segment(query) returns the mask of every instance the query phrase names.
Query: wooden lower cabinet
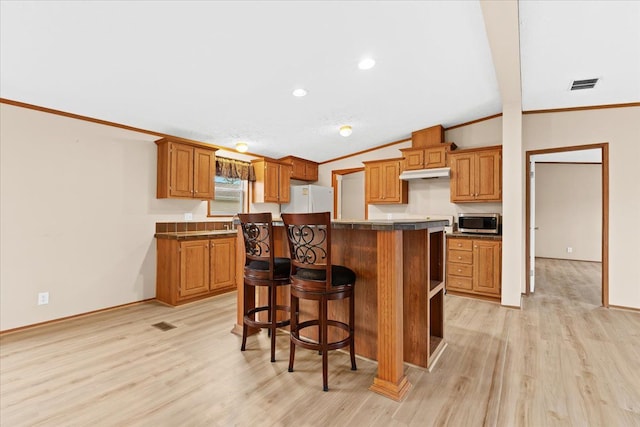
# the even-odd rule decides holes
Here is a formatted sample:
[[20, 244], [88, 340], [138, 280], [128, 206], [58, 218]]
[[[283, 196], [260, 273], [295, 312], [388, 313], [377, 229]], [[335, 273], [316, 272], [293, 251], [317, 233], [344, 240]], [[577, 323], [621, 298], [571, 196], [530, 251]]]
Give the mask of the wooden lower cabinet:
[[235, 275], [236, 237], [211, 238], [191, 240], [157, 239], [157, 262], [156, 299], [171, 305], [176, 305], [209, 296], [235, 290]]
[[496, 298], [501, 297], [501, 240], [462, 238], [448, 238], [447, 243], [447, 261], [446, 288], [451, 291], [473, 295], [478, 295]]

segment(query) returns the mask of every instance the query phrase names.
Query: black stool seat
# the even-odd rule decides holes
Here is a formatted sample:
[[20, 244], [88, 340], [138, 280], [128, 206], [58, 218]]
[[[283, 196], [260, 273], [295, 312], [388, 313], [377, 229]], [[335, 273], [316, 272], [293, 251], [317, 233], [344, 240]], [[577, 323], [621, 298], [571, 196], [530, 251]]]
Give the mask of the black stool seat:
[[[342, 286], [355, 283], [356, 275], [354, 271], [344, 266], [338, 265], [331, 265], [331, 286]], [[294, 277], [304, 280], [326, 281], [326, 270], [298, 268]]]
[[[274, 257], [274, 264], [275, 265], [274, 272], [274, 278], [281, 278], [288, 277], [290, 273], [290, 258]], [[254, 274], [256, 273], [249, 270], [255, 270], [261, 272], [268, 271], [270, 266], [268, 261], [256, 260], [250, 260], [245, 267], [245, 274]]]

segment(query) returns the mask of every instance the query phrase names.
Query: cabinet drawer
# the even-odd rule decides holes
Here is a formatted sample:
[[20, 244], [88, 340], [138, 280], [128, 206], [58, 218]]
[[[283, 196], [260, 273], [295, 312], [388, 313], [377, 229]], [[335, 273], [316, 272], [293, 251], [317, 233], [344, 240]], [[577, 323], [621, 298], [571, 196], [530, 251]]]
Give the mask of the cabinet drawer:
[[459, 289], [471, 291], [472, 289], [472, 277], [464, 277], [447, 274], [447, 281], [446, 285], [447, 289]]
[[454, 250], [472, 251], [473, 244], [473, 240], [469, 239], [449, 239], [449, 249]]
[[455, 250], [449, 250], [448, 255], [448, 261], [450, 262], [468, 264], [472, 264], [473, 260], [473, 252], [469, 251]]
[[473, 267], [471, 264], [449, 263], [447, 265], [447, 273], [452, 275], [468, 277], [472, 277], [473, 271]]

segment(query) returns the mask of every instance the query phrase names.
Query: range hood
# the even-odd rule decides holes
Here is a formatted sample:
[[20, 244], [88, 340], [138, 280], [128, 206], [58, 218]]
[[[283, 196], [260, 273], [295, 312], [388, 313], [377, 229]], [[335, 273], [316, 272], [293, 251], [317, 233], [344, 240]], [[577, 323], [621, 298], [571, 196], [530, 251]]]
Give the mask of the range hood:
[[445, 167], [443, 168], [438, 168], [415, 170], [405, 171], [400, 174], [399, 178], [402, 180], [427, 179], [444, 177], [449, 179], [450, 175], [450, 167]]

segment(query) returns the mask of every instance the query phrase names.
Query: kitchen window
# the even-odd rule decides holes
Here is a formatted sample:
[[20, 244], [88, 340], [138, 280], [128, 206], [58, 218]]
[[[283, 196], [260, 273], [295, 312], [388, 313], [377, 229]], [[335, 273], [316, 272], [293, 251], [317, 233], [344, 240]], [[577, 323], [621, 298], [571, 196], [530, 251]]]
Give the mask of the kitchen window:
[[231, 159], [216, 157], [216, 175], [214, 179], [215, 188], [214, 199], [209, 201], [208, 216], [232, 216], [246, 211], [245, 204], [246, 196], [248, 189], [248, 182], [255, 179], [253, 168], [249, 163]]
[[243, 212], [244, 203], [245, 184], [248, 181], [244, 181], [239, 178], [228, 178], [220, 176], [216, 176], [214, 181], [215, 183], [215, 199], [209, 201], [209, 216], [232, 216]]

